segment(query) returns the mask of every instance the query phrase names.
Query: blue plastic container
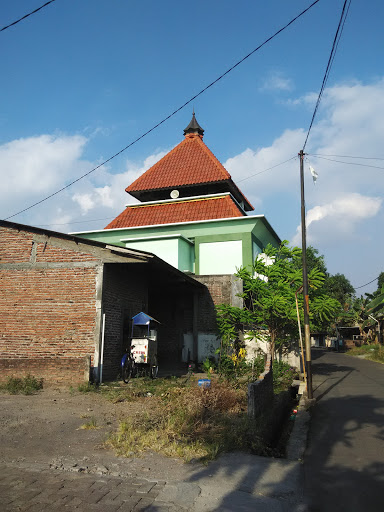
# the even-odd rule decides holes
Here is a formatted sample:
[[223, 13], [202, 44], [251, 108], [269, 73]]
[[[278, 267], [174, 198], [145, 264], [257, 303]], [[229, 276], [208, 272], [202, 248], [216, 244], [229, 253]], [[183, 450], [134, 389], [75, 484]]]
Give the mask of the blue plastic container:
[[208, 388], [211, 386], [211, 380], [209, 379], [199, 379], [198, 381], [198, 385], [199, 387]]

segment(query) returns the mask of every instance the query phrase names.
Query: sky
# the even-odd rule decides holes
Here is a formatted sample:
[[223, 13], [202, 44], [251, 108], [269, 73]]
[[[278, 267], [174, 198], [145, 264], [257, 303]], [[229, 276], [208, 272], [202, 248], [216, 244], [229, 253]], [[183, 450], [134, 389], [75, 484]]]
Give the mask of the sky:
[[[124, 189], [183, 139], [183, 129], [190, 123], [193, 107], [199, 124], [205, 129], [204, 142], [223, 164], [255, 208], [255, 214], [264, 214], [281, 239], [300, 246], [300, 189], [298, 152], [303, 148], [343, 6], [343, 0], [321, 0], [303, 16], [171, 118], [103, 166], [51, 198], [21, 214], [13, 215], [50, 195], [107, 160], [163, 120], [310, 5], [308, 0], [258, 2], [223, 0], [185, 2], [166, 0], [57, 0], [40, 11], [0, 34], [1, 98], [0, 115], [0, 218], [62, 232], [75, 232], [102, 229], [133, 200]], [[383, 66], [384, 30], [384, 3], [380, 0], [352, 0], [351, 5], [324, 94], [305, 149], [305, 184], [308, 243], [323, 253], [330, 274], [344, 273], [360, 295], [377, 289], [377, 282], [361, 287], [383, 272], [384, 168], [384, 71]], [[2, 0], [0, 7], [0, 29], [43, 4], [44, 0]], [[314, 184], [310, 166], [319, 174]]]

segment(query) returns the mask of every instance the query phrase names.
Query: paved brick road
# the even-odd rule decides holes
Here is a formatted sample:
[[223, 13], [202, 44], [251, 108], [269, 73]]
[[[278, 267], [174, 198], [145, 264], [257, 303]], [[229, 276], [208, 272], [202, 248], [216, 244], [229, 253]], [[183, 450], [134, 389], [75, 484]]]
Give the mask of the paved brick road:
[[31, 512], [39, 511], [69, 510], [111, 512], [123, 511], [128, 512], [146, 511], [151, 512], [179, 512], [182, 508], [159, 501], [154, 502], [165, 486], [165, 482], [134, 478], [126, 478], [75, 473], [50, 469], [46, 465], [30, 464], [18, 465], [4, 464], [0, 466], [0, 499], [2, 512], [26, 511]]

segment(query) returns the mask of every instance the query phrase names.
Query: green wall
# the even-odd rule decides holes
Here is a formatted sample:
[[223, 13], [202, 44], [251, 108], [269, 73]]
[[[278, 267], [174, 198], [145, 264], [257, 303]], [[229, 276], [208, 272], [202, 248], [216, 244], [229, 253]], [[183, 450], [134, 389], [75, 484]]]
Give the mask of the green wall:
[[[269, 242], [276, 246], [281, 242], [264, 216], [248, 216], [237, 218], [218, 220], [210, 220], [202, 222], [193, 222], [108, 230], [101, 230], [89, 232], [75, 233], [77, 236], [111, 244], [145, 250], [149, 252], [153, 252], [172, 264], [181, 270], [195, 270], [197, 276], [200, 272], [200, 243], [206, 243], [242, 240], [242, 265], [247, 266], [253, 263], [254, 243], [262, 250]], [[152, 238], [157, 239], [147, 242], [125, 242], [121, 240], [135, 238]], [[177, 247], [166, 243], [166, 239], [157, 238], [167, 236], [174, 240], [178, 238]], [[188, 241], [194, 242], [194, 257], [193, 254], [193, 246]], [[187, 240], [180, 238], [184, 236]]]

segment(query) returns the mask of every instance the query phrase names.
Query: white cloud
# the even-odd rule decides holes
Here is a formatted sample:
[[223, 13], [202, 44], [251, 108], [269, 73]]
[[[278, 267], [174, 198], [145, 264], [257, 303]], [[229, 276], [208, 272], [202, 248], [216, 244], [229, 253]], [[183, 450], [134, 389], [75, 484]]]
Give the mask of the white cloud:
[[[368, 197], [355, 193], [346, 195], [329, 203], [316, 206], [308, 210], [306, 217], [307, 239], [309, 244], [316, 246], [319, 241], [318, 237], [326, 236], [330, 242], [330, 240], [342, 243], [351, 239], [354, 235], [358, 235], [357, 231], [358, 223], [376, 216], [381, 208], [382, 199], [377, 197]], [[292, 241], [293, 245], [301, 245], [301, 225], [299, 225]]]
[[84, 193], [86, 194], [74, 194], [72, 198], [72, 200], [78, 203], [83, 213], [86, 213], [93, 208], [95, 204], [90, 194]]
[[[0, 146], [0, 174], [2, 182], [0, 189], [0, 217], [5, 218], [25, 208], [47, 196], [89, 171], [100, 162], [91, 162], [82, 158], [88, 139], [84, 136], [52, 135], [41, 135], [39, 136], [15, 140]], [[77, 227], [85, 229], [104, 225], [122, 211], [126, 202], [135, 202], [135, 200], [125, 192], [125, 188], [167, 152], [159, 152], [147, 157], [141, 164], [127, 161], [125, 171], [114, 175], [108, 166], [104, 166], [67, 189], [35, 208], [30, 209], [25, 213], [10, 219], [27, 224], [43, 226], [62, 231], [72, 231]], [[85, 221], [89, 219], [102, 219], [94, 224], [72, 225], [73, 222]]]
[[[275, 195], [287, 189], [287, 187], [292, 187], [297, 180], [298, 159], [296, 159], [296, 151], [304, 139], [304, 133], [302, 129], [296, 130], [287, 130], [279, 137], [269, 147], [259, 148], [255, 150], [248, 148], [237, 156], [229, 159], [224, 163], [224, 167], [230, 172], [233, 180], [237, 183], [239, 187], [245, 191], [247, 196], [254, 205], [261, 205], [271, 194]], [[267, 171], [267, 170], [289, 159], [293, 159], [291, 161]]]
[[15, 140], [0, 146], [0, 167], [2, 179], [1, 196], [1, 203], [4, 207], [13, 202], [17, 190], [17, 196], [28, 197], [37, 193], [41, 194], [49, 191], [61, 185], [82, 167], [79, 160], [87, 140], [84, 136], [64, 136], [42, 135], [36, 137], [32, 137]]
[[276, 91], [292, 91], [294, 87], [293, 81], [289, 78], [285, 77], [282, 72], [274, 71], [269, 74], [269, 75], [265, 77], [261, 86], [259, 89], [261, 91], [269, 91], [267, 92]]

